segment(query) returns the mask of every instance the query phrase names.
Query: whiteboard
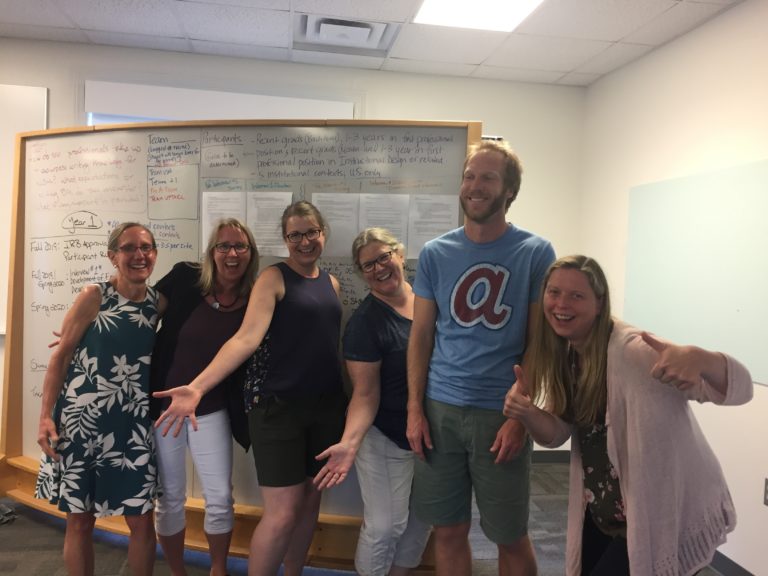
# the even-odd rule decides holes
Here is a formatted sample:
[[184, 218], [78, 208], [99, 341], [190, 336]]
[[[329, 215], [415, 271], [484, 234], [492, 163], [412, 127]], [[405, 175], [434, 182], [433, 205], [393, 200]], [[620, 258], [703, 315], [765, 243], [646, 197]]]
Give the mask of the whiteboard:
[[[403, 197], [423, 199], [424, 195], [453, 195], [456, 206], [464, 157], [468, 144], [480, 138], [479, 123], [382, 122], [378, 123], [309, 121], [302, 123], [172, 123], [57, 131], [25, 135], [23, 149], [24, 212], [23, 216], [23, 270], [17, 277], [15, 302], [21, 302], [18, 316], [24, 327], [22, 343], [12, 342], [7, 349], [8, 354], [22, 354], [21, 374], [11, 382], [22, 382], [22, 455], [37, 458], [36, 429], [51, 331], [57, 327], [83, 285], [108, 279], [112, 269], [106, 257], [106, 238], [116, 223], [131, 220], [145, 224], [154, 232], [158, 246], [158, 261], [151, 281], [156, 281], [179, 260], [198, 260], [202, 248], [206, 198], [242, 195], [244, 201], [231, 204], [244, 207], [238, 216], [250, 222], [258, 194], [285, 194], [286, 202], [332, 194], [361, 196], [392, 194], [394, 203], [402, 204]], [[355, 272], [350, 256], [325, 257], [320, 264], [340, 279], [345, 319], [367, 293], [362, 279]], [[259, 504], [251, 459], [239, 453], [234, 467], [239, 478], [234, 490], [239, 503]], [[340, 493], [324, 503], [334, 513], [351, 514], [350, 496]], [[345, 215], [350, 233], [358, 233], [353, 214]], [[262, 268], [277, 259], [275, 255], [262, 259]], [[345, 254], [349, 254], [352, 237], [345, 238]], [[332, 223], [331, 238], [339, 236]], [[278, 230], [279, 215], [273, 225]], [[458, 225], [458, 215], [450, 227]]]
[[765, 345], [768, 316], [768, 268], [765, 263], [768, 246], [768, 226], [764, 223], [768, 209], [768, 161], [640, 186], [630, 190], [625, 316], [631, 323], [682, 344], [693, 344], [731, 354], [745, 364], [758, 384], [768, 385], [768, 356]]

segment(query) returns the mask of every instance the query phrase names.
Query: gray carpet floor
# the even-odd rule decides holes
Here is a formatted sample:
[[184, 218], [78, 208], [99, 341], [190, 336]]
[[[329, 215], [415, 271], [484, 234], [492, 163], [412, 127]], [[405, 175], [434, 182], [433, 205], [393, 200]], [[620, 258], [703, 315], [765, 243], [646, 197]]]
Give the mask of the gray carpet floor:
[[[66, 576], [61, 557], [64, 522], [7, 499], [0, 499], [0, 503], [14, 508], [17, 514], [15, 521], [0, 525], [0, 574], [11, 576]], [[568, 466], [560, 463], [534, 463], [531, 480], [530, 534], [536, 551], [540, 576], [563, 576], [564, 561]], [[96, 575], [101, 576], [128, 576], [125, 538], [98, 531], [96, 538]], [[489, 576], [497, 574], [496, 547], [485, 538], [475, 517], [470, 535], [473, 552], [473, 576]], [[188, 552], [186, 556], [189, 576], [204, 576], [208, 574], [206, 564], [207, 554]], [[246, 576], [246, 564], [244, 559], [232, 558], [229, 567], [231, 576]], [[347, 575], [351, 573], [307, 568], [304, 576]], [[170, 572], [160, 554], [154, 572], [155, 576], [168, 576]], [[701, 576], [717, 576], [717, 571], [707, 570]]]

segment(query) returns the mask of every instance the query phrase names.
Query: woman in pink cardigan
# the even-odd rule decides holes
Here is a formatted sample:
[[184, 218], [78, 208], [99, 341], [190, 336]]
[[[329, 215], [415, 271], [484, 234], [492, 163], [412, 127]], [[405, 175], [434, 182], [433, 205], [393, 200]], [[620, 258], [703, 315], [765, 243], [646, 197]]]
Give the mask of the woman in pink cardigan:
[[504, 414], [520, 420], [539, 444], [555, 448], [572, 437], [566, 561], [566, 576], [591, 575], [673, 576], [694, 574], [711, 562], [716, 549], [735, 527], [736, 513], [720, 466], [687, 404], [691, 400], [736, 405], [752, 398], [752, 379], [746, 368], [732, 357], [692, 346], [677, 346], [659, 339], [611, 317], [608, 287], [603, 271], [595, 261], [585, 256], [571, 256], [558, 259], [550, 268], [543, 283], [540, 311], [524, 372], [515, 366], [517, 381], [506, 397]]

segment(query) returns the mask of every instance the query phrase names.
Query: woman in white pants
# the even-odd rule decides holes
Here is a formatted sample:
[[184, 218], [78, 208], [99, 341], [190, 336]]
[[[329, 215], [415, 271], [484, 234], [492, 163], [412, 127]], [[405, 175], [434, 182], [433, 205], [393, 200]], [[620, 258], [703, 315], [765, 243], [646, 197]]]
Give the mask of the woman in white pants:
[[[202, 264], [182, 262], [156, 284], [156, 288], [167, 304], [153, 354], [152, 371], [152, 391], [167, 390], [187, 383], [206, 367], [221, 347], [240, 327], [250, 292], [258, 270], [258, 254], [251, 231], [235, 218], [219, 221], [211, 234]], [[232, 468], [232, 436], [247, 450], [249, 443], [242, 390], [243, 370], [239, 370], [207, 393], [196, 410], [199, 431], [193, 435], [189, 424], [177, 436], [155, 433], [160, 489], [156, 510], [156, 530], [173, 576], [186, 576], [183, 558], [185, 532], [186, 472], [186, 453], [189, 448], [202, 487], [205, 504], [204, 528], [211, 558], [211, 575], [224, 575], [234, 521], [231, 472]], [[153, 418], [157, 418], [164, 403], [153, 399]]]
[[329, 460], [314, 479], [320, 490], [336, 485], [345, 479], [354, 461], [356, 468], [364, 506], [364, 515], [355, 557], [355, 567], [361, 576], [402, 576], [419, 564], [431, 529], [410, 513], [410, 497], [413, 473], [414, 458], [406, 438], [407, 399], [406, 352], [413, 314], [414, 294], [404, 276], [405, 248], [387, 229], [369, 228], [360, 233], [353, 243], [353, 260], [371, 290], [349, 320], [343, 339], [344, 356], [353, 387], [344, 433], [340, 442], [330, 447], [316, 458]]

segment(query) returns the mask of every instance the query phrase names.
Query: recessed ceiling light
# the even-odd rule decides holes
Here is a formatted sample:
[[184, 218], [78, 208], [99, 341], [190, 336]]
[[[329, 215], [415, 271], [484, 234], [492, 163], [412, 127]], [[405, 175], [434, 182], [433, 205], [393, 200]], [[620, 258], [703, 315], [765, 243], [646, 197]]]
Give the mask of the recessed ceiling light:
[[473, 0], [465, 1], [425, 0], [414, 20], [414, 23], [495, 31], [511, 32], [544, 0]]

